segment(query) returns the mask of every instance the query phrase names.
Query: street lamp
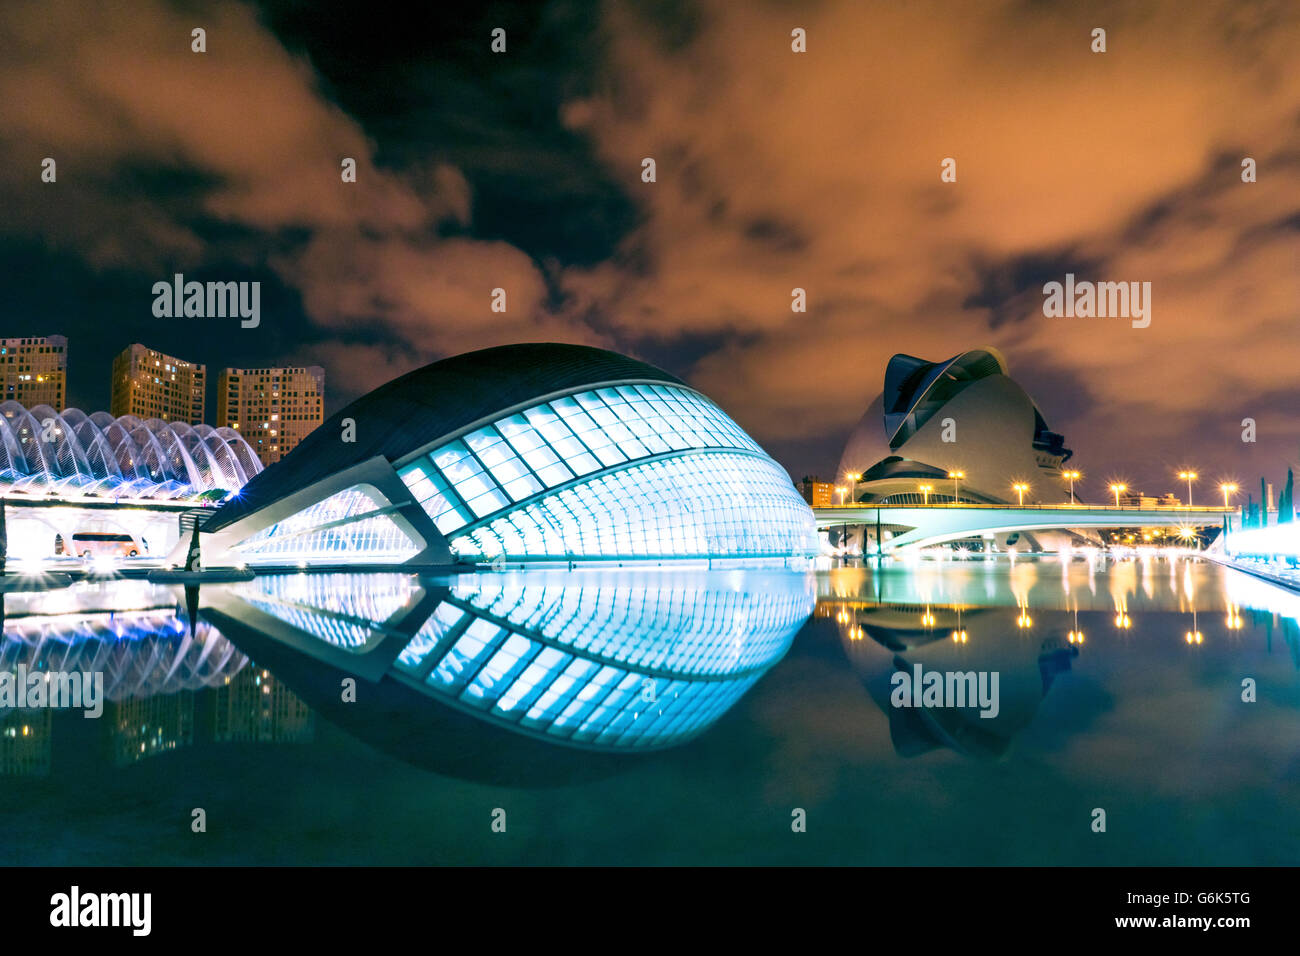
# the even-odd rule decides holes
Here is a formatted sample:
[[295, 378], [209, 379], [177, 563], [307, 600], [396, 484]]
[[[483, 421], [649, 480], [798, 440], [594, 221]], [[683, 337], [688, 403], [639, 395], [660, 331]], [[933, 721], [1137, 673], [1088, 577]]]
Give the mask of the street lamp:
[[850, 472], [845, 474], [845, 478], [851, 483], [849, 487], [852, 491], [856, 501], [856, 484], [861, 481], [862, 476], [861, 473], [854, 473]]
[[844, 496], [848, 489], [844, 486], [836, 486], [835, 491], [839, 494], [840, 498], [839, 502], [842, 507], [844, 503]]
[[954, 481], [954, 504], [959, 504], [959, 484], [960, 480], [964, 479], [965, 475], [963, 471], [958, 470], [948, 472], [947, 477]]
[[1197, 472], [1186, 470], [1180, 472], [1178, 475], [1179, 478], [1187, 481], [1188, 485], [1188, 507], [1192, 507], [1192, 482], [1198, 478]]
[[1229, 495], [1237, 493], [1238, 487], [1235, 483], [1222, 483], [1220, 487], [1224, 495], [1224, 505], [1225, 509], [1231, 507], [1229, 501]]
[[1076, 470], [1062, 472], [1062, 476], [1069, 482], [1070, 490], [1070, 504], [1075, 505], [1074, 486], [1074, 482], [1081, 478], [1081, 474]]
[[1126, 485], [1121, 483], [1111, 483], [1110, 490], [1115, 494], [1116, 508], [1120, 507], [1119, 498], [1120, 494], [1126, 490]]
[[928, 506], [928, 499], [929, 493], [933, 490], [933, 486], [929, 484], [922, 484], [918, 486], [920, 491], [923, 495], [923, 501], [924, 505]]
[[1027, 483], [1021, 482], [1017, 482], [1013, 484], [1013, 490], [1017, 492], [1019, 496], [1019, 505], [1023, 508], [1023, 503], [1024, 493], [1030, 489], [1030, 487]]

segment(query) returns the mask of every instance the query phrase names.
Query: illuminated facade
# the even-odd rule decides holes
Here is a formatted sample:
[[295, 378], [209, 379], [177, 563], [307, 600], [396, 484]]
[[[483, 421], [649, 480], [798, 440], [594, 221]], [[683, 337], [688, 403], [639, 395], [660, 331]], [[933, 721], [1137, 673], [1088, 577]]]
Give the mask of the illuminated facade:
[[265, 466], [277, 462], [292, 450], [323, 421], [324, 370], [317, 366], [292, 368], [225, 369], [218, 378], [217, 425], [237, 430], [245, 437]]
[[204, 526], [204, 562], [259, 565], [565, 561], [640, 559], [789, 558], [817, 552], [813, 516], [784, 471], [713, 402], [659, 369], [610, 352], [586, 347], [547, 344], [500, 347], [444, 360], [401, 377], [357, 401], [313, 432], [291, 456], [258, 476]]
[[807, 578], [785, 571], [711, 572], [656, 570], [610, 574], [594, 570], [458, 575], [441, 594], [412, 575], [392, 573], [267, 575], [215, 594], [207, 611], [228, 634], [237, 623], [342, 669], [377, 680], [392, 679], [441, 704], [503, 729], [547, 742], [592, 750], [627, 752], [675, 746], [700, 734], [738, 701], [786, 651], [816, 602]]
[[30, 408], [41, 404], [63, 409], [66, 401], [67, 338], [55, 335], [42, 337], [10, 338], [0, 339], [0, 401], [14, 401]]
[[137, 343], [130, 346], [114, 358], [112, 369], [111, 413], [117, 417], [133, 416], [143, 420], [157, 419], [167, 422], [183, 422], [198, 426], [205, 420], [206, 371], [204, 365], [192, 363], [154, 350]]

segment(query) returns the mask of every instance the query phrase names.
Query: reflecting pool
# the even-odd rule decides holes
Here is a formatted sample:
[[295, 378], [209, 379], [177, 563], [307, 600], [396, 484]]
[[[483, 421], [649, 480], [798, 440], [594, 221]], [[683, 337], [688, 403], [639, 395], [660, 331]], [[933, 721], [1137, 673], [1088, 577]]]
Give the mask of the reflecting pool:
[[[229, 863], [688, 863], [1295, 864], [1300, 854], [1300, 595], [1197, 559], [1008, 560], [1004, 557], [803, 572], [771, 568], [547, 570], [433, 576], [398, 573], [296, 573], [186, 590], [118, 579], [44, 590], [37, 584], [4, 593], [0, 679], [55, 682], [69, 673], [102, 675], [103, 716], [0, 699], [0, 809], [16, 837], [0, 848], [0, 864]], [[204, 810], [206, 831], [193, 832], [194, 809]]]

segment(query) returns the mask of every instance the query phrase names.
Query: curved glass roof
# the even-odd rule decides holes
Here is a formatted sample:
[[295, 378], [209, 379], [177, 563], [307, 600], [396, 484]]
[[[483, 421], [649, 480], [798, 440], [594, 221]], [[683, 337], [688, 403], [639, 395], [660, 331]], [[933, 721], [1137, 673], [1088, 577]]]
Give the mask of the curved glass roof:
[[810, 515], [785, 474], [721, 409], [696, 392], [673, 385], [627, 384], [564, 395], [500, 419], [430, 451], [398, 472], [457, 554], [466, 557], [667, 557], [809, 553], [816, 550]]
[[59, 412], [44, 404], [29, 410], [13, 400], [0, 403], [0, 490], [66, 496], [169, 500], [209, 499], [242, 488], [263, 466], [243, 437], [233, 429], [124, 416], [116, 417], [102, 411], [88, 415], [76, 407]]
[[[654, 382], [682, 385], [678, 379], [645, 363], [605, 350], [584, 346], [550, 343], [532, 343], [497, 347], [459, 355], [424, 366], [375, 389], [324, 422], [277, 465], [249, 483], [238, 498], [227, 502], [204, 528], [214, 532], [298, 490], [353, 465], [381, 455], [391, 463], [475, 425], [553, 395], [611, 383]], [[340, 440], [347, 422], [354, 441]]]

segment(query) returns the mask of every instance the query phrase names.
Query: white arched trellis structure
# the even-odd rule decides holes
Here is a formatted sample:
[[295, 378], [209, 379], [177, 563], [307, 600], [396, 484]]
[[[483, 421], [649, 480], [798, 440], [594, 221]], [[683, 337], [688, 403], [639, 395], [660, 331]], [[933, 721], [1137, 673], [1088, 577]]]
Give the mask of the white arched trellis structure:
[[0, 495], [12, 492], [73, 498], [97, 498], [115, 500], [187, 500], [225, 497], [221, 494], [237, 491], [263, 467], [248, 443], [233, 429], [124, 416], [115, 417], [103, 411], [89, 415], [73, 407], [60, 413], [45, 404], [29, 409], [12, 400], [0, 403]]
[[44, 616], [34, 621], [21, 619], [7, 623], [0, 641], [0, 667], [13, 672], [21, 662], [28, 671], [104, 673], [105, 696], [111, 701], [220, 686], [249, 662], [238, 649], [204, 621], [197, 624], [194, 635], [174, 612], [155, 610], [142, 613]]

